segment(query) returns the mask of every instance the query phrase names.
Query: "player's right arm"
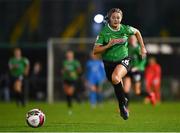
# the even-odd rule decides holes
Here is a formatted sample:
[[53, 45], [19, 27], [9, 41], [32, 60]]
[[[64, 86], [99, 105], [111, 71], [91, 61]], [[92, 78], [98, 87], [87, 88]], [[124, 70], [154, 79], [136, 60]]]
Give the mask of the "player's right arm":
[[10, 70], [13, 69], [14, 65], [13, 67], [12, 60], [10, 59], [8, 63], [9, 68]]
[[108, 44], [104, 45], [104, 39], [105, 37], [101, 32], [99, 36], [98, 35], [93, 49], [93, 53], [96, 54], [94, 55], [101, 54], [105, 51], [112, 46], [113, 46], [114, 42], [115, 44], [115, 40], [113, 40], [113, 39], [108, 42]]

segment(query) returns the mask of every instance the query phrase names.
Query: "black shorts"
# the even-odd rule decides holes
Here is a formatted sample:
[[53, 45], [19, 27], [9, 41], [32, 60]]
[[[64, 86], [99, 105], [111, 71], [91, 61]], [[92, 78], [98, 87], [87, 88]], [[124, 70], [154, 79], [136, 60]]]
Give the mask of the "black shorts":
[[130, 68], [129, 64], [130, 65], [131, 58], [129, 57], [125, 57], [125, 58], [119, 61], [115, 62], [107, 61], [103, 60], [104, 65], [106, 74], [108, 80], [112, 82], [112, 74], [116, 66], [120, 64], [124, 66], [127, 70], [128, 72]]
[[64, 80], [64, 82], [63, 80], [64, 84], [75, 87], [77, 86], [77, 81], [75, 80]]
[[22, 76], [16, 76], [18, 77], [14, 76], [10, 76], [10, 83], [11, 85], [14, 84], [15, 81], [18, 80], [23, 81], [24, 77]]
[[18, 77], [14, 76], [10, 76], [10, 86], [9, 86], [11, 91], [14, 92], [14, 85], [17, 80], [23, 81], [22, 82], [22, 94], [24, 91], [24, 77], [22, 76], [16, 76]]
[[130, 70], [127, 74], [127, 76], [131, 78], [132, 82], [136, 82], [134, 83], [138, 82], [141, 82], [143, 77], [143, 73], [144, 75], [143, 71], [137, 71], [133, 72]]

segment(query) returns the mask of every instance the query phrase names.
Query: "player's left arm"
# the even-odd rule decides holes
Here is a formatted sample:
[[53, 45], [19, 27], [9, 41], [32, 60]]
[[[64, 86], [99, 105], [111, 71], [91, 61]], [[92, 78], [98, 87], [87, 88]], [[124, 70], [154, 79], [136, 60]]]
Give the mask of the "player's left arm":
[[140, 52], [142, 53], [140, 53], [143, 59], [144, 57], [145, 59], [147, 52], [147, 50], [146, 50], [142, 36], [139, 30], [135, 28], [133, 28], [134, 33], [141, 47], [141, 51]]
[[25, 61], [25, 66], [24, 75], [27, 76], [29, 75], [30, 67], [30, 63], [28, 59], [26, 57], [25, 59], [24, 63]]
[[76, 63], [77, 71], [78, 74], [81, 74], [82, 72], [82, 68], [81, 64], [77, 59]]
[[161, 68], [159, 64], [157, 64], [155, 68], [155, 76], [157, 79], [161, 79]]

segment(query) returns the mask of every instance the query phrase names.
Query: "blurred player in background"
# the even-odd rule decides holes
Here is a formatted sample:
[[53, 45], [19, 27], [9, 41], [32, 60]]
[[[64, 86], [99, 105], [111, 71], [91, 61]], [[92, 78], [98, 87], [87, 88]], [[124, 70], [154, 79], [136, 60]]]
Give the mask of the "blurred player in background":
[[125, 25], [120, 23], [121, 22], [123, 15], [122, 11], [118, 8], [113, 8], [108, 12], [107, 19], [108, 22], [97, 37], [94, 48], [93, 50], [94, 54], [101, 54], [104, 63], [107, 79], [111, 82], [114, 87], [115, 93], [118, 100], [120, 112], [120, 114], [124, 120], [127, 120], [129, 116], [129, 113], [126, 107], [127, 101], [125, 97], [123, 86], [122, 78], [126, 75], [129, 69], [130, 58], [128, 56], [128, 39], [130, 35], [134, 35], [136, 36], [141, 47], [140, 52], [141, 50], [141, 55], [143, 58], [145, 57], [147, 52], [145, 47], [143, 41], [141, 34], [138, 30], [130, 26]]
[[105, 73], [103, 62], [96, 56], [95, 56], [92, 51], [90, 54], [90, 58], [87, 62], [86, 64], [85, 77], [86, 81], [86, 85], [89, 90], [89, 98], [91, 105], [92, 108], [96, 107], [97, 102], [98, 103], [101, 103], [102, 99], [102, 85], [104, 82], [106, 78]]
[[[148, 64], [145, 70], [145, 76], [146, 86], [147, 92], [151, 93], [151, 95], [154, 95], [155, 99], [153, 103], [155, 105], [156, 103], [161, 101], [161, 95], [160, 91], [161, 85], [161, 68], [160, 64], [157, 63], [156, 58], [152, 57], [150, 57], [148, 61]], [[146, 102], [149, 101], [149, 97], [147, 97], [146, 100]]]
[[30, 79], [31, 83], [30, 81], [31, 88], [31, 92], [30, 93], [31, 97], [32, 97], [37, 100], [41, 100], [45, 99], [45, 95], [44, 90], [42, 78], [43, 74], [42, 76], [42, 68], [43, 70], [41, 62], [38, 61], [34, 63], [32, 71], [30, 77], [31, 81]]
[[22, 56], [21, 49], [19, 48], [15, 48], [14, 51], [14, 56], [10, 58], [9, 62], [8, 65], [9, 63], [10, 77], [11, 87], [13, 90], [13, 94], [14, 94], [16, 99], [17, 105], [20, 105], [25, 106], [25, 102], [24, 89], [24, 78], [28, 76], [30, 67], [30, 64], [28, 58]]
[[[75, 89], [77, 89], [77, 85], [79, 78], [79, 76], [82, 70], [80, 62], [78, 60], [74, 59], [74, 52], [69, 50], [69, 51], [66, 52], [66, 58], [63, 62], [62, 75], [63, 73], [63, 88], [66, 95], [66, 98], [69, 109], [72, 107], [72, 98], [75, 97], [76, 99], [76, 100], [80, 101], [80, 100], [76, 92], [75, 93]], [[69, 112], [70, 115], [72, 113], [70, 109]]]
[[124, 89], [126, 98], [128, 98], [128, 103], [129, 101], [129, 93], [131, 88], [133, 88], [135, 92], [136, 95], [149, 96], [149, 94], [141, 90], [142, 83], [142, 79], [144, 76], [144, 71], [146, 63], [146, 58], [142, 58], [140, 54], [140, 51], [141, 49], [138, 43], [136, 36], [133, 35], [129, 37], [129, 42], [128, 49], [129, 55], [131, 58], [132, 59], [130, 65], [131, 65], [130, 70], [126, 76], [125, 75], [124, 82]]

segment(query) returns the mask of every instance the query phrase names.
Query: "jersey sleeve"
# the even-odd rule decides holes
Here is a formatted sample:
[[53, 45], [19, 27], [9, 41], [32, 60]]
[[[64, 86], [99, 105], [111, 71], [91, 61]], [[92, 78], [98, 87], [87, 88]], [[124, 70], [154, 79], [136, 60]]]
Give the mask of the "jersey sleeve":
[[76, 68], [81, 68], [81, 65], [79, 61], [77, 59], [76, 61], [75, 65], [76, 63]]
[[24, 58], [24, 63], [25, 65], [29, 65], [30, 63], [28, 59], [26, 58]]
[[145, 68], [145, 67], [147, 60], [148, 59], [145, 58], [141, 59], [141, 60], [137, 67], [142, 70], [146, 69]]
[[135, 28], [131, 26], [127, 26], [127, 34], [130, 35], [134, 35], [136, 31], [136, 29]]
[[11, 58], [8, 62], [8, 66], [11, 68], [12, 63], [12, 59]]
[[95, 43], [95, 45], [103, 45], [104, 41], [104, 36], [102, 32], [97, 36]]

